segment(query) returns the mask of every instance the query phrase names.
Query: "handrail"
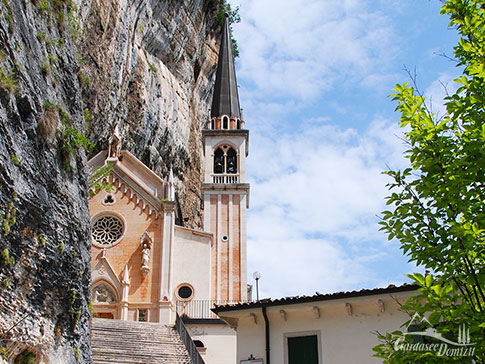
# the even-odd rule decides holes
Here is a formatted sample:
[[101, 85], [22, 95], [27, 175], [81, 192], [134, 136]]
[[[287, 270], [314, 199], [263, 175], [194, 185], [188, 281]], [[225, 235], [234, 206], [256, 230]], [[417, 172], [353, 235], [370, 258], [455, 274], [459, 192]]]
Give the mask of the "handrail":
[[242, 303], [243, 301], [214, 300], [202, 300], [180, 301], [176, 300], [176, 312], [181, 316], [185, 316], [192, 319], [218, 319], [219, 317], [214, 313], [210, 310], [217, 305], [221, 305]]
[[176, 315], [176, 321], [175, 323], [176, 329], [188, 352], [191, 359], [191, 364], [205, 364], [198, 350], [190, 336], [187, 329], [184, 324], [177, 312]]

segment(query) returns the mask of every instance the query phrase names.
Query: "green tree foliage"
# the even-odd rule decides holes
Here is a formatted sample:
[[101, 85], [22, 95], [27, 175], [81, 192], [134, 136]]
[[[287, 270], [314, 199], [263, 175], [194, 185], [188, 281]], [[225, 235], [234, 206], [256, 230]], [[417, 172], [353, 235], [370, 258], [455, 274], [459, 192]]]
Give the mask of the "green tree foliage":
[[100, 190], [104, 189], [108, 193], [110, 193], [112, 189], [112, 184], [109, 180], [109, 177], [114, 167], [114, 163], [110, 162], [106, 162], [106, 164], [101, 167], [97, 170], [90, 174], [89, 178], [89, 182], [90, 194], [92, 196], [96, 195]]
[[230, 4], [225, 1], [227, 0], [220, 0], [219, 10], [216, 16], [216, 20], [219, 25], [222, 25], [224, 21], [224, 15], [227, 14], [228, 16], [229, 24], [231, 25], [234, 23], [239, 23], [241, 20], [239, 13], [239, 6], [237, 6], [234, 10], [232, 9]]
[[[227, 13], [230, 26], [231, 34], [232, 36], [232, 23], [239, 23], [241, 20], [239, 13], [239, 5], [233, 10], [230, 4], [225, 1], [227, 0], [220, 0], [219, 10], [216, 16], [216, 21], [219, 25], [223, 25], [224, 17]], [[231, 37], [232, 44], [232, 48], [234, 57], [239, 57], [239, 53], [237, 40], [233, 37]]]
[[[431, 275], [424, 277], [418, 273], [410, 276], [420, 288], [417, 296], [408, 300], [402, 308], [412, 316], [427, 317], [431, 325], [446, 338], [456, 341], [459, 334], [459, 328], [465, 326], [469, 329], [470, 343], [475, 343], [473, 355], [465, 357], [456, 357], [449, 355], [437, 355], [436, 351], [430, 350], [415, 352], [401, 350], [395, 345], [404, 339], [399, 331], [380, 336], [382, 344], [374, 348], [377, 357], [385, 358], [384, 363], [485, 363], [485, 146], [485, 0], [449, 0], [444, 3], [440, 13], [450, 16], [450, 26], [454, 27], [460, 35], [459, 43], [453, 50], [459, 66], [463, 68], [463, 75], [455, 80], [459, 85], [457, 91], [446, 98], [446, 116], [438, 117], [427, 108], [424, 98], [415, 88], [407, 84], [397, 85], [392, 96], [399, 104], [396, 109], [401, 114], [400, 125], [407, 128], [405, 139], [409, 146], [406, 155], [412, 167], [402, 171], [386, 171], [393, 181], [388, 186], [392, 193], [387, 198], [387, 204], [393, 206], [393, 211], [383, 211], [382, 229], [388, 234], [389, 239], [396, 238], [400, 241], [402, 250], [413, 261], [432, 271]], [[406, 335], [405, 342], [413, 339]]]

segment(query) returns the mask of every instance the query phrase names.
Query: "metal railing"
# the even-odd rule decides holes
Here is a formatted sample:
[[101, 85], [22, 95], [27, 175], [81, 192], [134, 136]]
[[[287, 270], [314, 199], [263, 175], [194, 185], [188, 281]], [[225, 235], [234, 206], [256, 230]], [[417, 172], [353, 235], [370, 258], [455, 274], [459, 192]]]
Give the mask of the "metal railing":
[[197, 348], [191, 338], [189, 333], [180, 317], [177, 312], [176, 317], [176, 329], [188, 352], [191, 359], [191, 364], [205, 364], [199, 353]]
[[238, 183], [239, 181], [239, 174], [212, 174], [212, 179], [213, 183], [222, 184], [229, 184]]
[[181, 316], [185, 316], [189, 318], [196, 319], [218, 319], [219, 317], [210, 310], [217, 305], [221, 305], [241, 303], [241, 301], [215, 300], [192, 300], [190, 301], [176, 301], [176, 312]]

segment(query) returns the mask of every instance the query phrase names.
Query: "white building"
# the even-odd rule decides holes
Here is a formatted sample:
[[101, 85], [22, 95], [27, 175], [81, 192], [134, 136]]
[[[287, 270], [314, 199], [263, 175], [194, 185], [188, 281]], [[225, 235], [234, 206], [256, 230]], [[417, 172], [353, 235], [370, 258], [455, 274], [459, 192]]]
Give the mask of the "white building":
[[405, 300], [415, 294], [417, 287], [413, 285], [404, 285], [399, 287], [391, 286], [385, 288], [309, 296], [284, 298], [280, 299], [219, 306], [212, 310], [237, 330], [237, 363], [272, 364], [375, 364], [383, 361], [373, 357], [372, 348], [378, 344], [376, 332], [383, 333], [396, 330], [409, 319], [408, 315], [399, 309]]

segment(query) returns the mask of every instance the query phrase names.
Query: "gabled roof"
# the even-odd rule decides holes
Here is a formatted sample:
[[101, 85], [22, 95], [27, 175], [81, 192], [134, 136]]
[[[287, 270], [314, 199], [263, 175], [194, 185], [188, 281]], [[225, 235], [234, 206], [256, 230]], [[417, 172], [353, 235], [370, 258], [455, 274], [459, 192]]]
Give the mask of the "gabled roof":
[[241, 114], [238, 93], [232, 46], [232, 41], [227, 13], [224, 18], [221, 46], [220, 46], [214, 91], [211, 112], [211, 117], [219, 117], [225, 115], [232, 117], [240, 118]]
[[164, 203], [171, 203], [168, 200], [170, 196], [169, 191], [169, 184], [164, 181], [127, 150], [123, 150], [118, 158], [111, 158], [107, 159], [107, 151], [102, 151], [88, 161], [91, 174], [109, 162], [113, 164], [113, 168], [109, 177], [115, 188], [120, 189], [124, 194], [128, 194], [138, 207], [139, 204], [143, 212], [146, 209], [149, 216], [154, 212], [157, 218]]
[[298, 296], [286, 297], [278, 299], [264, 299], [259, 301], [255, 301], [243, 303], [222, 305], [214, 307], [212, 311], [217, 314], [221, 312], [225, 312], [264, 307], [278, 306], [313, 302], [335, 300], [340, 299], [388, 294], [400, 292], [415, 291], [420, 287], [413, 284], [404, 284], [400, 286], [390, 285], [386, 288], [364, 289], [358, 291], [340, 292], [325, 294], [320, 294], [318, 293], [312, 296]]

